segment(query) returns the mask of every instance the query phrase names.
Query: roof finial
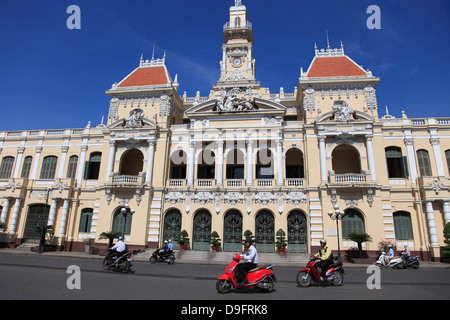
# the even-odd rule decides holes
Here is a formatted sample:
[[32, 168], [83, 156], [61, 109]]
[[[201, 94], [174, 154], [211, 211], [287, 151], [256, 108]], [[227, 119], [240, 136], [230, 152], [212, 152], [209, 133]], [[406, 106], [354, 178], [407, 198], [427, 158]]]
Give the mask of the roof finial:
[[327, 49], [331, 49], [329, 41], [328, 30], [326, 30], [327, 42]]
[[152, 60], [154, 60], [155, 48], [155, 42], [154, 40], [153, 51], [152, 56]]
[[235, 0], [235, 6], [238, 7], [236, 6], [241, 6], [242, 5], [242, 1], [240, 0]]

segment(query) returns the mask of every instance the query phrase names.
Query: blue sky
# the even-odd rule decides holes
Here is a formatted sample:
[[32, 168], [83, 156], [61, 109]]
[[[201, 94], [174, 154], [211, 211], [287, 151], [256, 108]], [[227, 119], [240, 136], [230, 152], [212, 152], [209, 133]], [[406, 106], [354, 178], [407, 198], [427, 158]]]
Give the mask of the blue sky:
[[[118, 82], [138, 66], [140, 56], [150, 60], [155, 41], [155, 57], [160, 58], [166, 50], [166, 64], [173, 79], [177, 73], [180, 84], [179, 92], [194, 96], [197, 90], [206, 97], [219, 77], [223, 24], [228, 21], [228, 10], [235, 0], [131, 0], [127, 1], [109, 0], [33, 0], [0, 0], [0, 106], [1, 110], [0, 131], [36, 129], [84, 128], [90, 120], [96, 126], [108, 114], [109, 100], [105, 93], [114, 82]], [[257, 81], [275, 93], [283, 86], [286, 92], [292, 92], [297, 85], [301, 66], [306, 71], [314, 56], [314, 42], [321, 48], [326, 48], [326, 29], [328, 31], [331, 47], [339, 47], [342, 40], [347, 55], [382, 79], [376, 88], [380, 115], [384, 115], [384, 106], [388, 105], [390, 113], [399, 118], [403, 109], [409, 117], [450, 117], [449, 105], [450, 71], [450, 0], [319, 0], [315, 1], [293, 0], [241, 0], [248, 10], [248, 20], [253, 23], [254, 47]], [[67, 7], [74, 4], [81, 8], [81, 30], [70, 30], [66, 28]], [[374, 4], [381, 8], [381, 30], [370, 30], [366, 27], [367, 7]]]

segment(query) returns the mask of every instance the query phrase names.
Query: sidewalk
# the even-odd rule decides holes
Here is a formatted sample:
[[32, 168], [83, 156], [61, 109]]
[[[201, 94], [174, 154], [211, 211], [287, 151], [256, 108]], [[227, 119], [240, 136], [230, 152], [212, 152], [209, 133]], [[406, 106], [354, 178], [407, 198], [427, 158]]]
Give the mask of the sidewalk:
[[[0, 254], [30, 255], [39, 256], [45, 256], [62, 257], [82, 259], [93, 259], [102, 260], [106, 257], [95, 254], [89, 254], [81, 252], [67, 252], [63, 251], [55, 252], [45, 252], [40, 254], [35, 252], [14, 249], [0, 248]], [[420, 268], [433, 269], [450, 269], [450, 264], [446, 263], [427, 261], [420, 261]], [[344, 268], [366, 268], [374, 264], [355, 264], [348, 262], [344, 262]], [[177, 261], [174, 263], [179, 264], [197, 264], [200, 262], [198, 260], [194, 261], [187, 259], [180, 258], [176, 251]], [[298, 265], [298, 263], [291, 263], [287, 262], [277, 263], [277, 260], [272, 262], [279, 267], [303, 267], [303, 265]], [[148, 262], [148, 258], [144, 256], [135, 255], [131, 257], [135, 261]], [[208, 264], [221, 265], [227, 265], [227, 262], [217, 261], [217, 263], [210, 263]]]

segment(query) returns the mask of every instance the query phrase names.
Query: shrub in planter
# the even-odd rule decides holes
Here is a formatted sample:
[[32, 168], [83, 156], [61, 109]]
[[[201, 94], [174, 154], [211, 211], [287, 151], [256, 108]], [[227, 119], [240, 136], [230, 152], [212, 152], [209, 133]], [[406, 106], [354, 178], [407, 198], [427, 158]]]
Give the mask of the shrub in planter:
[[276, 245], [278, 249], [280, 254], [283, 254], [287, 245], [286, 239], [286, 235], [284, 231], [280, 228], [277, 232], [276, 234], [276, 238], [277, 240]]
[[180, 248], [183, 252], [184, 251], [189, 243], [189, 239], [188, 234], [186, 230], [182, 230], [180, 233], [178, 241], [178, 244], [180, 244]]
[[219, 237], [219, 234], [215, 231], [214, 230], [211, 234], [210, 240], [211, 248], [213, 252], [216, 252], [218, 248], [221, 244]]
[[255, 241], [253, 233], [249, 230], [246, 230], [243, 235], [243, 238], [242, 243], [244, 247], [244, 251], [247, 252], [248, 249], [245, 246], [245, 240], [248, 238], [252, 239], [253, 243], [257, 242]]

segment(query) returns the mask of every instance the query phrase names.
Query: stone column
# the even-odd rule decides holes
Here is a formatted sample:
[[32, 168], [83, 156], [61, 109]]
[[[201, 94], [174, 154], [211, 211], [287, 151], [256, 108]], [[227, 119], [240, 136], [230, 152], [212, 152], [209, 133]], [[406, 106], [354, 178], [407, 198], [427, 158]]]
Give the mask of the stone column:
[[417, 180], [418, 174], [416, 164], [416, 159], [414, 149], [414, 140], [411, 138], [405, 138], [404, 141], [406, 145], [407, 149], [407, 153], [409, 166], [412, 184], [415, 185], [417, 184]]
[[326, 151], [325, 144], [326, 136], [318, 136], [319, 143], [320, 157], [320, 161], [321, 177], [322, 183], [326, 183], [328, 180], [328, 176], [326, 160]]
[[222, 140], [217, 142], [218, 147], [217, 156], [217, 180], [216, 182], [217, 186], [222, 186], [223, 184], [223, 164], [224, 156], [223, 147], [224, 143]]
[[439, 138], [431, 138], [430, 141], [431, 144], [433, 149], [435, 161], [436, 162], [437, 172], [439, 177], [444, 177], [445, 175], [444, 170], [441, 153], [439, 143], [440, 142]]
[[434, 215], [432, 201], [426, 201], [426, 210], [428, 226], [429, 231], [430, 241], [432, 246], [438, 246], [438, 240]]
[[253, 142], [252, 140], [248, 140], [246, 141], [247, 145], [247, 166], [246, 171], [247, 169], [247, 174], [246, 185], [248, 186], [252, 186], [253, 184], [253, 147], [252, 149]]
[[283, 173], [283, 156], [282, 158], [283, 151], [282, 147], [283, 143], [283, 139], [282, 141], [281, 139], [277, 141], [277, 184], [278, 186], [282, 186], [284, 184]]
[[39, 146], [35, 148], [36, 154], [34, 161], [33, 166], [31, 177], [32, 180], [36, 179], [37, 171], [40, 159], [40, 156], [42, 151], [42, 147], [40, 146]]
[[449, 202], [450, 200], [443, 200], [443, 209], [445, 225], [446, 224], [450, 222], [450, 209]]
[[19, 176], [19, 171], [22, 161], [23, 153], [25, 149], [24, 147], [19, 147], [17, 151], [18, 152], [17, 157], [16, 163], [14, 171], [13, 178], [18, 178]]
[[20, 197], [15, 200], [15, 204], [13, 209], [13, 213], [10, 225], [9, 232], [11, 234], [16, 233], [16, 229], [17, 221], [19, 213], [21, 201]]
[[83, 175], [84, 161], [85, 163], [87, 148], [88, 148], [87, 145], [82, 145], [81, 148], [80, 160], [79, 161], [77, 173], [77, 185], [80, 186], [81, 186]]
[[368, 158], [368, 164], [371, 175], [372, 182], [376, 182], [377, 180], [376, 172], [374, 155], [372, 139], [373, 139], [373, 135], [366, 135], [366, 143]]
[[116, 142], [111, 140], [109, 142], [110, 146], [108, 162], [107, 167], [107, 171], [105, 179], [105, 183], [108, 183], [109, 179], [110, 176], [113, 170], [115, 158], [115, 148]]
[[59, 235], [61, 237], [65, 236], [65, 232], [67, 220], [68, 213], [69, 207], [69, 201], [70, 200], [66, 199], [64, 201], [61, 218], [60, 224]]
[[193, 186], [194, 182], [194, 176], [195, 156], [195, 142], [191, 140], [190, 145], [189, 155], [188, 164], [188, 180], [187, 185], [189, 186]]
[[63, 173], [65, 166], [66, 158], [69, 147], [67, 146], [62, 146], [61, 148], [62, 152], [61, 157], [59, 168], [57, 176], [57, 178], [63, 178]]
[[154, 157], [155, 145], [156, 141], [152, 139], [148, 141], [149, 145], [147, 159], [146, 178], [145, 183], [149, 185], [152, 185], [152, 177], [153, 171]]
[[57, 199], [52, 199], [52, 201], [51, 206], [47, 223], [47, 226], [54, 226], [54, 222], [56, 213]]
[[7, 213], [9, 209], [9, 198], [6, 198], [4, 201], [2, 211], [1, 210], [0, 222], [6, 222], [7, 214]]

